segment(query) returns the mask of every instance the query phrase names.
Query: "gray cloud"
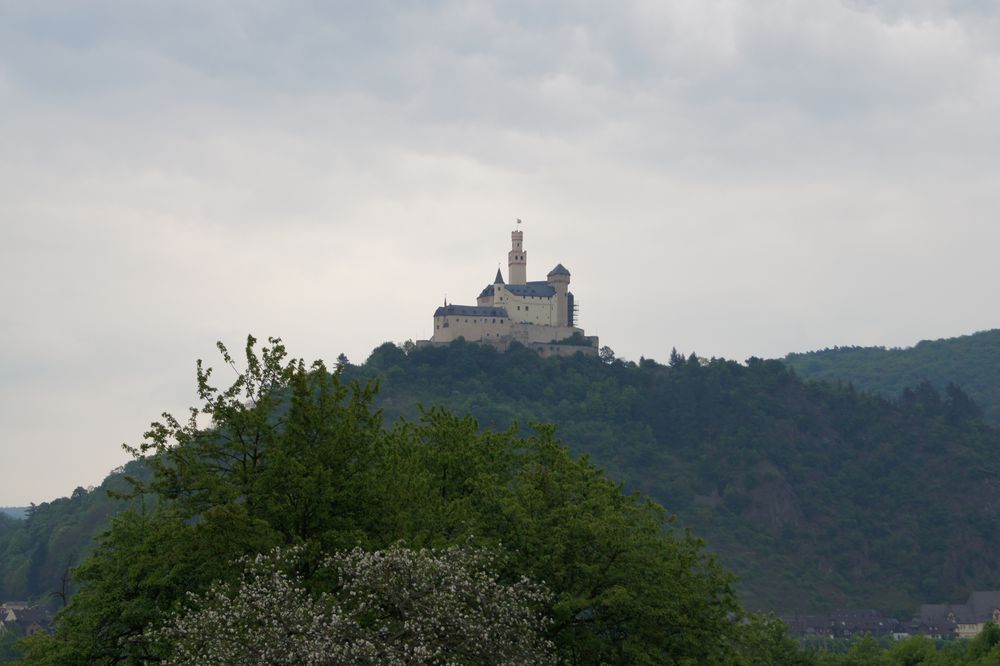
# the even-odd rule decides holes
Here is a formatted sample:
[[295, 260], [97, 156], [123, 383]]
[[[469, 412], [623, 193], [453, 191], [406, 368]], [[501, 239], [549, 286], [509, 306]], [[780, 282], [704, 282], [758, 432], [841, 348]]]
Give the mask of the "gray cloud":
[[532, 273], [562, 262], [571, 268], [586, 327], [626, 357], [666, 357], [671, 347], [740, 359], [839, 344], [899, 344], [993, 327], [995, 222], [999, 194], [1000, 14], [993, 2], [756, 2], [685, 0], [658, 2], [133, 3], [109, 1], [85, 3], [4, 3], [0, 11], [0, 418], [0, 504], [40, 501], [93, 482], [124, 459], [118, 443], [138, 440], [146, 423], [163, 409], [182, 410], [191, 398], [193, 360], [210, 356], [216, 338], [237, 345], [247, 332], [283, 335], [297, 355], [361, 360], [379, 342], [429, 336], [430, 314], [442, 297], [470, 301], [504, 258], [510, 219], [524, 217]]

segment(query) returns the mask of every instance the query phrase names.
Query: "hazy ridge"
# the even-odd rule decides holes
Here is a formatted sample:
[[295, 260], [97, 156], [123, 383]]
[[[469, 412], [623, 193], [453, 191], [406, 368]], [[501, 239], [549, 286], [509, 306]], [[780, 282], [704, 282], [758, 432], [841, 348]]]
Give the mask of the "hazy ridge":
[[950, 382], [958, 385], [982, 407], [986, 419], [995, 424], [1000, 424], [1000, 328], [953, 338], [922, 341], [909, 348], [859, 347], [840, 347], [811, 352], [790, 354], [783, 360], [804, 378], [849, 382], [857, 389], [889, 397], [897, 396], [908, 387], [913, 387], [926, 380], [940, 390], [944, 390]]
[[[421, 406], [444, 405], [457, 412], [474, 414], [483, 427], [506, 429], [513, 423], [550, 422], [559, 424], [559, 435], [575, 455], [588, 455], [617, 479], [663, 504], [699, 535], [741, 579], [740, 587], [748, 606], [783, 611], [853, 606], [872, 607], [904, 615], [923, 601], [961, 600], [972, 588], [1000, 587], [1000, 564], [990, 555], [1000, 548], [997, 510], [1000, 487], [1000, 432], [982, 422], [979, 408], [957, 387], [943, 392], [926, 383], [893, 400], [865, 394], [855, 386], [807, 382], [780, 362], [752, 359], [748, 364], [675, 355], [667, 366], [645, 358], [638, 363], [581, 358], [543, 359], [521, 348], [502, 355], [486, 347], [461, 343], [439, 349], [407, 349], [387, 343], [376, 349], [364, 364], [345, 367], [347, 378], [380, 380], [379, 402], [388, 423], [398, 416], [419, 417]], [[94, 493], [78, 489], [70, 497], [39, 504], [23, 522], [0, 516], [0, 598], [40, 598], [56, 589], [66, 568], [80, 559], [92, 537], [123, 504], [109, 499], [105, 491], [123, 482], [114, 474]]]

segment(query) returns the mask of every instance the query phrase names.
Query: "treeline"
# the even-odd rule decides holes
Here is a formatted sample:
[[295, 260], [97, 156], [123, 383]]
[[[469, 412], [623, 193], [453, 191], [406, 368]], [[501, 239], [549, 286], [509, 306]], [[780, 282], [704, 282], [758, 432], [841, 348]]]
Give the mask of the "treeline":
[[883, 347], [840, 347], [812, 352], [790, 354], [783, 360], [802, 377], [852, 383], [856, 389], [889, 397], [897, 396], [908, 387], [913, 387], [926, 380], [941, 392], [950, 384], [958, 385], [982, 407], [986, 419], [995, 424], [1000, 424], [1000, 347], [1000, 330], [989, 330], [961, 337], [920, 342], [912, 348], [887, 349]]
[[126, 502], [109, 497], [109, 491], [122, 491], [128, 487], [123, 475], [130, 473], [141, 477], [147, 474], [143, 465], [131, 462], [121, 471], [110, 474], [99, 487], [88, 489], [77, 487], [69, 496], [30, 506], [21, 520], [0, 513], [0, 601], [32, 601], [52, 607], [61, 606], [73, 587], [69, 572], [89, 552], [94, 535], [106, 528], [111, 518], [127, 506]]
[[0, 516], [4, 516], [19, 519], [26, 517], [27, 511], [27, 507], [0, 507]]
[[1000, 662], [1000, 627], [991, 621], [980, 635], [970, 640], [957, 640], [935, 641], [923, 636], [912, 636], [899, 641], [886, 639], [881, 642], [870, 636], [848, 641], [834, 641], [826, 640], [810, 641], [804, 646], [807, 662], [816, 666], [994, 666]]
[[[168, 417], [153, 425], [133, 451], [153, 471], [149, 481], [134, 480], [132, 494], [150, 501], [120, 513], [74, 575], [79, 588], [58, 615], [55, 635], [39, 632], [19, 643], [28, 664], [175, 663], [370, 664], [395, 663], [743, 664], [808, 662], [776, 621], [742, 613], [729, 575], [691, 534], [676, 528], [660, 506], [623, 491], [586, 460], [572, 458], [544, 425], [528, 431], [482, 431], [476, 421], [434, 407], [417, 420], [386, 423], [375, 403], [375, 386], [287, 358], [280, 341], [272, 339], [259, 353], [251, 337], [242, 372], [230, 387], [216, 388], [199, 362], [198, 409], [214, 426], [201, 430], [195, 413], [185, 422]], [[234, 361], [222, 347], [227, 366]]]
[[977, 406], [956, 386], [942, 393], [926, 382], [892, 400], [861, 393], [848, 385], [804, 382], [781, 362], [752, 359], [746, 364], [674, 353], [666, 366], [646, 358], [637, 363], [586, 358], [542, 359], [522, 347], [501, 355], [486, 346], [458, 342], [446, 348], [402, 348], [388, 343], [376, 349], [364, 365], [348, 367], [348, 376], [382, 379], [380, 403], [389, 418], [419, 415], [420, 406], [443, 404], [458, 413], [472, 413], [483, 426], [499, 429], [536, 422], [559, 423], [559, 435], [574, 455], [587, 455], [614, 478], [660, 502], [703, 538], [739, 578], [742, 597], [751, 608], [803, 611], [848, 607], [875, 608], [906, 619], [920, 603], [965, 599], [970, 590], [1000, 586], [1000, 561], [991, 555], [1000, 547], [1000, 522], [995, 509], [1000, 477], [1000, 434], [980, 421]]
[[[960, 389], [920, 384], [891, 400], [866, 394], [849, 385], [805, 382], [779, 362], [753, 359], [746, 364], [674, 353], [665, 365], [646, 358], [637, 363], [589, 358], [541, 359], [523, 347], [501, 355], [489, 348], [460, 342], [443, 349], [384, 344], [362, 365], [343, 365], [346, 380], [380, 379], [381, 389], [375, 400], [389, 424], [400, 416], [419, 421], [422, 406], [444, 405], [457, 414], [472, 414], [482, 427], [504, 432], [515, 421], [528, 434], [530, 422], [559, 424], [557, 434], [575, 456], [585, 454], [613, 478], [665, 505], [686, 526], [703, 536], [728, 569], [738, 574], [737, 590], [749, 608], [792, 612], [868, 606], [906, 620], [919, 603], [963, 600], [971, 589], [992, 589], [1000, 585], [1000, 565], [992, 555], [1000, 545], [996, 507], [1000, 436], [977, 417], [979, 407]], [[114, 476], [100, 488], [36, 506], [25, 521], [0, 519], [0, 599], [44, 599], [59, 605], [67, 568], [88, 551], [91, 539], [123, 505], [107, 496], [108, 487], [121, 488], [122, 478]]]

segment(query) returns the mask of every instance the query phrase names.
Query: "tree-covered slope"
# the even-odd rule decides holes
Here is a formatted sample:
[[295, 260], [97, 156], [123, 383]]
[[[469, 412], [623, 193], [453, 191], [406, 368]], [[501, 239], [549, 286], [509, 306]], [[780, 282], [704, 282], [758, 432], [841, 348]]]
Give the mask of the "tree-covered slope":
[[887, 349], [883, 347], [841, 347], [805, 353], [791, 353], [783, 360], [800, 375], [807, 378], [851, 382], [857, 389], [889, 397], [897, 396], [905, 389], [926, 380], [942, 391], [950, 382], [958, 385], [982, 407], [986, 418], [994, 424], [1000, 424], [1000, 329], [954, 338], [920, 342], [912, 348]]
[[[975, 419], [976, 409], [959, 389], [939, 392], [926, 383], [893, 400], [870, 396], [845, 385], [805, 382], [778, 361], [727, 362], [675, 359], [669, 367], [647, 360], [637, 364], [580, 358], [542, 359], [521, 348], [502, 355], [484, 347], [458, 343], [448, 348], [404, 350], [390, 344], [378, 348], [365, 365], [347, 367], [346, 376], [381, 378], [379, 402], [388, 419], [419, 414], [420, 406], [445, 405], [459, 413], [473, 413], [483, 426], [499, 429], [535, 421], [559, 424], [558, 436], [577, 454], [587, 454], [611, 475], [662, 503], [718, 551], [724, 564], [742, 577], [741, 590], [750, 607], [788, 611], [840, 606], [871, 607], [907, 614], [921, 602], [964, 599], [970, 589], [1000, 587], [1000, 463], [1000, 433]], [[68, 563], [74, 563], [120, 505], [108, 498], [103, 489], [35, 506], [27, 521], [0, 520], [0, 599], [37, 598], [58, 591]], [[114, 475], [103, 486], [123, 483]]]
[[[55, 635], [37, 632], [20, 644], [27, 664], [205, 663], [330, 664], [438, 663], [693, 664], [775, 663], [775, 656], [795, 649], [776, 623], [746, 618], [736, 601], [731, 578], [693, 537], [673, 528], [660, 506], [624, 492], [586, 460], [574, 459], [543, 425], [525, 437], [512, 432], [481, 432], [475, 420], [437, 408], [417, 421], [385, 426], [370, 383], [344, 385], [341, 373], [288, 358], [280, 340], [272, 338], [258, 352], [255, 338], [247, 338], [245, 365], [219, 346], [223, 359], [239, 373], [228, 388], [209, 384], [210, 371], [198, 365], [198, 404], [183, 424], [166, 413], [133, 450], [149, 462], [152, 480], [135, 488], [153, 504], [119, 514], [75, 575], [79, 589], [57, 616]], [[198, 414], [213, 425], [199, 428]]]
[[28, 507], [0, 507], [0, 515], [17, 519], [20, 519], [26, 517], [28, 511]]
[[[0, 513], [0, 600], [30, 600], [51, 605], [59, 605], [62, 601], [58, 595], [72, 591], [68, 576], [69, 569], [79, 563], [90, 548], [93, 537], [107, 527], [110, 518], [124, 508], [126, 503], [109, 497], [107, 490], [125, 490], [128, 486], [124, 479], [124, 472], [114, 472], [99, 487], [89, 491], [79, 487], [69, 496], [29, 507], [25, 518], [18, 520]], [[130, 474], [143, 476], [147, 473], [141, 465], [131, 463], [125, 468]]]
[[504, 429], [514, 422], [542, 421], [559, 424], [559, 435], [575, 454], [587, 454], [614, 477], [662, 503], [717, 550], [724, 564], [742, 577], [742, 590], [749, 606], [789, 611], [838, 606], [872, 607], [906, 613], [922, 602], [963, 598], [970, 589], [1000, 586], [1000, 435], [976, 418], [977, 408], [956, 388], [943, 396], [926, 384], [896, 402], [858, 392], [848, 386], [803, 382], [780, 362], [753, 360], [746, 365], [720, 360], [679, 359], [669, 367], [650, 361], [605, 364], [593, 358], [541, 359], [523, 348], [502, 355], [482, 346], [458, 343], [450, 347], [403, 350], [388, 344], [377, 349], [364, 366], [350, 368], [350, 375], [382, 378], [381, 403], [388, 417], [417, 414], [421, 405], [443, 404], [456, 411], [473, 413], [483, 426]]

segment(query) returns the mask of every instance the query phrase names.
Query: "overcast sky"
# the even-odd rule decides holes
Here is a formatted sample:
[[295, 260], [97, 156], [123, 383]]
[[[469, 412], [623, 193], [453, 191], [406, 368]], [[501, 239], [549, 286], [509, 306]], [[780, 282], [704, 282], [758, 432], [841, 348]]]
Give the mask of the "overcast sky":
[[1000, 179], [1000, 12], [994, 0], [730, 0], [429, 2], [3, 1], [0, 13], [0, 506], [46, 501], [94, 483], [127, 459], [119, 444], [138, 442], [149, 421], [194, 402], [194, 359], [214, 361], [216, 339], [238, 348], [247, 334], [282, 336], [295, 356], [362, 361], [380, 342], [430, 337], [433, 309], [442, 302], [471, 303], [505, 260], [514, 218], [523, 218], [529, 279], [541, 279], [559, 261], [570, 270], [584, 328], [624, 357], [666, 359], [671, 349], [739, 360], [848, 344], [901, 346], [1000, 326], [997, 309]]

